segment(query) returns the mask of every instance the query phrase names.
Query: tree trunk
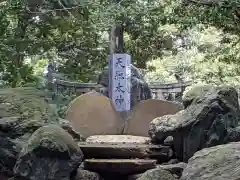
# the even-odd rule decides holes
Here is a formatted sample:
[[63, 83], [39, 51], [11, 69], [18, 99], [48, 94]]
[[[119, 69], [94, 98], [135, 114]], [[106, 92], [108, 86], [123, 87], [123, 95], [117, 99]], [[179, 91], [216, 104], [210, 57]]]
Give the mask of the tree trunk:
[[[19, 17], [17, 26], [15, 30], [15, 34], [14, 36], [16, 40], [18, 40], [15, 45], [16, 53], [12, 58], [12, 67], [13, 65], [12, 72], [13, 78], [11, 84], [12, 88], [16, 87], [19, 81], [22, 77], [24, 72], [22, 72], [20, 71], [23, 66], [24, 60], [24, 50], [25, 48], [22, 43], [25, 37], [28, 24], [29, 15], [28, 14], [22, 15], [24, 16]], [[21, 42], [18, 42], [19, 41]]]

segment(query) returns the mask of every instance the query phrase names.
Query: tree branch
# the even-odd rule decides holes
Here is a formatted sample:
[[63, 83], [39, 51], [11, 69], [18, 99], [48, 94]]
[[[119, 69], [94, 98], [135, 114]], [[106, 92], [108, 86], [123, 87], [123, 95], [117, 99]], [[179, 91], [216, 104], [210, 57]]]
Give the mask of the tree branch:
[[190, 4], [201, 5], [206, 6], [210, 6], [212, 7], [217, 6], [225, 8], [240, 8], [240, 4], [232, 3], [228, 1], [230, 0], [221, 0], [223, 1], [215, 0], [200, 0], [202, 1], [198, 0], [184, 0], [184, 4], [188, 5]]

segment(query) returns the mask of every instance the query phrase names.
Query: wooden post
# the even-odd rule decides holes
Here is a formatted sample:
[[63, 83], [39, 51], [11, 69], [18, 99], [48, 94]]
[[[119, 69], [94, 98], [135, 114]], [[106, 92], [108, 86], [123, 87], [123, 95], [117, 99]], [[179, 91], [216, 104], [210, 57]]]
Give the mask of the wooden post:
[[113, 25], [113, 26], [111, 30], [110, 39], [110, 54], [119, 53], [124, 53], [124, 47], [123, 32], [123, 28], [121, 24], [117, 24]]
[[[110, 54], [117, 53], [124, 53], [124, 44], [123, 31], [123, 27], [122, 22], [115, 22], [115, 23], [112, 27], [110, 35]], [[122, 1], [120, 0], [114, 0], [115, 3], [119, 3]]]

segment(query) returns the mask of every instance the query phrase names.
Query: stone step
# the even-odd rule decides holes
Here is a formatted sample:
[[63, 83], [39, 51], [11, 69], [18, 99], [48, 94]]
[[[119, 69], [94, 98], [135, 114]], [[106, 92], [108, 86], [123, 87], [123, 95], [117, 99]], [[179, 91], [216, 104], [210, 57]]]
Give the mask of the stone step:
[[156, 167], [157, 160], [137, 159], [86, 159], [84, 162], [84, 168], [87, 170], [95, 172], [102, 174], [109, 174], [126, 175], [142, 173], [150, 169], [152, 169]]
[[165, 162], [169, 160], [172, 156], [173, 152], [170, 147], [166, 146], [158, 145], [146, 144], [118, 143], [95, 143], [81, 142], [78, 144], [81, 149], [83, 153], [85, 158], [89, 159], [94, 158], [105, 159], [115, 159], [119, 158], [124, 159], [138, 158], [143, 159], [147, 158], [156, 159], [160, 162]]
[[150, 137], [135, 136], [129, 135], [95, 135], [88, 137], [86, 140], [86, 142], [93, 143], [124, 143], [141, 144], [150, 144], [151, 142], [151, 141]]

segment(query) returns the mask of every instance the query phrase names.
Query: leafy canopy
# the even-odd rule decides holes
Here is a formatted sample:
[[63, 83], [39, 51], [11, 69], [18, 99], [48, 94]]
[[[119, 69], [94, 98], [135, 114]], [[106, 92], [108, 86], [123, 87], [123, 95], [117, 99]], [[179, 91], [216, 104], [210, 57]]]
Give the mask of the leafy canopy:
[[21, 86], [27, 83], [36, 81], [36, 74], [41, 74], [44, 62], [53, 61], [57, 64], [58, 71], [67, 75], [69, 79], [85, 82], [94, 81], [98, 74], [107, 63], [107, 58], [109, 51], [109, 32], [115, 21], [123, 24], [124, 28], [125, 51], [131, 55], [135, 65], [147, 71], [147, 81], [172, 82], [176, 81], [174, 74], [179, 74], [186, 81], [191, 80], [195, 82], [218, 83], [230, 82], [237, 85], [239, 78], [239, 34], [240, 0], [223, 1], [209, 0], [184, 0], [180, 1], [176, 0], [155, 1], [143, 0], [136, 1], [130, 0], [122, 0], [118, 4], [105, 0], [97, 0], [93, 1], [83, 0], [9, 0], [0, 2], [0, 77], [12, 87]]

